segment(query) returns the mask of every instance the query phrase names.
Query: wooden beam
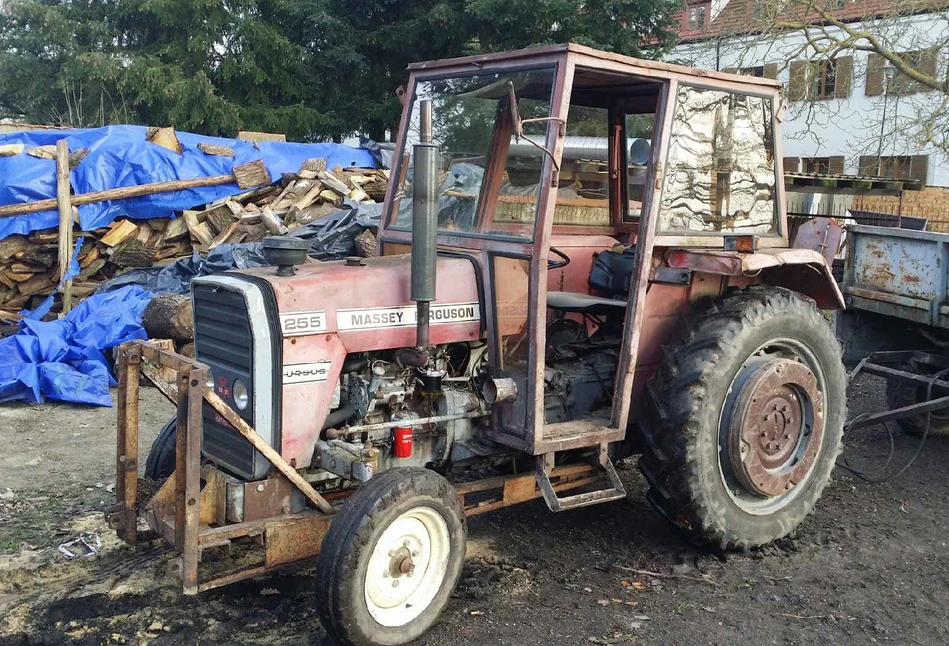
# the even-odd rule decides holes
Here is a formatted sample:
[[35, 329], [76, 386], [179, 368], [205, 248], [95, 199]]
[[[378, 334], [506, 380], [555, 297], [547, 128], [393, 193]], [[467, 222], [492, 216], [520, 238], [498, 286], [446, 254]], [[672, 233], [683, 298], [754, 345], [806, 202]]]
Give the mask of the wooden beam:
[[[250, 188], [270, 183], [270, 176], [260, 159], [234, 167], [231, 175], [225, 175], [152, 183], [133, 186], [116, 188], [70, 196], [70, 205], [75, 206], [112, 200], [116, 200], [201, 187], [224, 185], [236, 183], [240, 188]], [[58, 199], [46, 199], [36, 201], [10, 205], [0, 207], [0, 217], [8, 217], [50, 210], [58, 207]]]
[[292, 467], [244, 420], [214, 392], [205, 390], [204, 398], [218, 413], [259, 451], [311, 501], [323, 512], [327, 514], [335, 514], [335, 508], [325, 499]]
[[68, 144], [65, 138], [56, 142], [56, 150], [57, 204], [59, 216], [58, 243], [58, 256], [60, 272], [59, 279], [62, 283], [63, 302], [62, 311], [65, 315], [70, 311], [72, 303], [72, 280], [65, 280], [72, 251], [72, 231], [73, 227], [72, 216], [72, 208], [70, 201], [69, 157]]

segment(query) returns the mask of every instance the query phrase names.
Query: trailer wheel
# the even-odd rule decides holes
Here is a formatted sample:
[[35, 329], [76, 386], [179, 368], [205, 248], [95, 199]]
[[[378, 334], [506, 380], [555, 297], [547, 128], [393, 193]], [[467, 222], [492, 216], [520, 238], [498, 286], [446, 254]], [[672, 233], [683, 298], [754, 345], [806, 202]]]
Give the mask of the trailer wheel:
[[[925, 385], [917, 386], [902, 380], [888, 380], [886, 394], [889, 409], [899, 408], [927, 401], [927, 389]], [[929, 427], [929, 436], [949, 436], [949, 409], [942, 409], [930, 412]], [[921, 436], [926, 429], [927, 417], [925, 413], [916, 416], [899, 419], [897, 422], [903, 430], [911, 434]], [[932, 392], [932, 398], [942, 397], [948, 394], [941, 389], [934, 388]], [[915, 368], [910, 367], [911, 371], [919, 371]]]
[[174, 416], [165, 424], [152, 444], [145, 465], [144, 477], [155, 482], [161, 482], [168, 478], [176, 469], [176, 436], [177, 416]]
[[826, 319], [812, 301], [792, 291], [774, 287], [753, 287], [708, 304], [688, 317], [676, 341], [667, 347], [659, 371], [646, 390], [652, 414], [642, 426], [646, 447], [639, 466], [652, 487], [647, 498], [659, 512], [695, 539], [724, 548], [748, 548], [766, 544], [791, 532], [810, 512], [828, 482], [841, 446], [846, 413], [846, 375], [841, 359], [841, 349]]
[[418, 638], [434, 624], [448, 601], [460, 577], [465, 553], [466, 529], [464, 512], [458, 495], [443, 477], [427, 469], [401, 468], [387, 471], [374, 477], [349, 499], [334, 519], [323, 541], [318, 563], [317, 598], [322, 623], [329, 633], [343, 644], [355, 646], [406, 644]]

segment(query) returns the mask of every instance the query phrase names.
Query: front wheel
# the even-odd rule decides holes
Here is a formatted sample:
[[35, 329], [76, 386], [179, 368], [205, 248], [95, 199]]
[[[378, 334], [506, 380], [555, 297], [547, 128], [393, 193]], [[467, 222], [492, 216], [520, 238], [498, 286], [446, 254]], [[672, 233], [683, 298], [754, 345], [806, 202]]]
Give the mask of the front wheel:
[[827, 483], [840, 450], [846, 413], [846, 375], [839, 345], [828, 323], [813, 302], [794, 292], [776, 287], [753, 287], [716, 302], [690, 317], [676, 342], [667, 349], [661, 367], [648, 389], [652, 415], [642, 429], [647, 446], [639, 465], [651, 486], [648, 499], [663, 515], [695, 538], [725, 548], [747, 548], [766, 544], [791, 532], [809, 514]]
[[176, 440], [177, 416], [173, 416], [163, 427], [154, 441], [148, 454], [145, 465], [144, 478], [160, 483], [167, 479], [176, 469]]
[[350, 498], [334, 519], [324, 540], [319, 558], [317, 599], [322, 622], [329, 633], [344, 644], [355, 646], [385, 646], [409, 643], [424, 634], [435, 622], [445, 606], [461, 575], [465, 552], [466, 530], [464, 511], [458, 495], [443, 477], [427, 469], [401, 468], [387, 471], [373, 478]]

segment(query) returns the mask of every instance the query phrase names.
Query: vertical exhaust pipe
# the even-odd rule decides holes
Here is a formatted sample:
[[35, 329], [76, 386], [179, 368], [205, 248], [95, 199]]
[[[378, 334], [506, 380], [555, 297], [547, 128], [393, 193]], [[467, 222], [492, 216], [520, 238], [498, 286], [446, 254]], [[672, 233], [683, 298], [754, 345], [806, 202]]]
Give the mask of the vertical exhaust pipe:
[[432, 140], [432, 100], [420, 100], [420, 142], [414, 145], [413, 208], [411, 262], [411, 299], [417, 303], [417, 347], [429, 346], [429, 324], [430, 302], [435, 300], [437, 249], [438, 185], [438, 151]]

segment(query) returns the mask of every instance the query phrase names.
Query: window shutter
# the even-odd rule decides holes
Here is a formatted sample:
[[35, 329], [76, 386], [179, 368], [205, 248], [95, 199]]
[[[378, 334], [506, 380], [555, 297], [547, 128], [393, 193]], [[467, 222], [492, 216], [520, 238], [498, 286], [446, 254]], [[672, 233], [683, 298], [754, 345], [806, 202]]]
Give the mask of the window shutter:
[[844, 156], [830, 156], [828, 164], [828, 174], [835, 175], [840, 175], [844, 174]]
[[807, 95], [807, 71], [809, 64], [807, 61], [794, 61], [790, 63], [790, 72], [788, 96], [790, 101], [801, 101], [805, 99]]
[[796, 173], [800, 171], [800, 157], [783, 157], [783, 169], [785, 173]]
[[774, 63], [764, 64], [763, 78], [773, 79], [777, 79], [778, 65]]
[[878, 96], [883, 94], [884, 90], [884, 73], [885, 63], [883, 57], [878, 54], [870, 53], [867, 60], [867, 74], [865, 92], [866, 96]]
[[[936, 77], [938, 64], [938, 49], [928, 49], [920, 52], [920, 63], [917, 69], [922, 74], [934, 78]], [[929, 91], [930, 87], [916, 82], [916, 86], [917, 91]]]
[[909, 176], [913, 179], [919, 180], [926, 184], [928, 173], [928, 155], [915, 155], [910, 158], [911, 166]]
[[878, 175], [877, 168], [877, 156], [860, 156], [859, 161], [859, 174], [862, 176], [874, 176]]
[[846, 57], [839, 57], [834, 60], [835, 70], [835, 81], [834, 98], [848, 98], [851, 92], [853, 69], [853, 58], [848, 56]]

